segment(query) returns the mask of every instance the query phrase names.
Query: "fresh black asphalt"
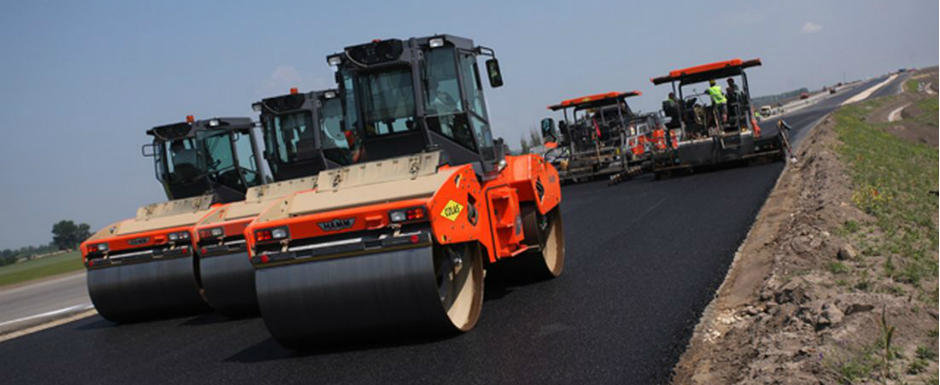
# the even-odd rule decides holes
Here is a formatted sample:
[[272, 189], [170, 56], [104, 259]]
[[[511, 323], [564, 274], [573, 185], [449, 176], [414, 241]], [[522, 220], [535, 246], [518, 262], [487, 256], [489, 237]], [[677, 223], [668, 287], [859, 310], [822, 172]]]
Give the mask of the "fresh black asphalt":
[[[342, 346], [299, 354], [284, 349], [271, 339], [260, 319], [229, 320], [213, 313], [195, 317], [117, 326], [96, 316], [0, 343], [0, 372], [4, 383], [55, 384], [84, 383], [124, 384], [215, 383], [285, 384], [396, 383], [526, 384], [585, 383], [648, 384], [666, 382], [699, 317], [725, 275], [732, 258], [784, 166], [780, 162], [694, 174], [654, 182], [648, 175], [611, 187], [599, 182], [564, 187], [562, 208], [567, 245], [567, 262], [563, 276], [555, 280], [532, 283], [508, 282], [495, 273], [488, 275], [483, 315], [475, 329], [463, 335], [425, 340], [392, 340], [373, 345]], [[786, 117], [800, 137], [804, 128], [820, 119], [846, 98], [881, 79], [876, 79]], [[775, 119], [762, 124], [768, 133]]]

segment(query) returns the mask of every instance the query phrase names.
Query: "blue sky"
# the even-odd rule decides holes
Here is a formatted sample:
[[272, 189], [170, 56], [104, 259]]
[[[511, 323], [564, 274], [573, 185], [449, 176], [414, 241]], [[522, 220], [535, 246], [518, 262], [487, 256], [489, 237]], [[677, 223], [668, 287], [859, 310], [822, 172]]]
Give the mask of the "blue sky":
[[425, 2], [394, 1], [270, 2], [30, 2], [6, 2], [0, 17], [0, 129], [4, 135], [0, 145], [0, 214], [0, 249], [49, 242], [52, 223], [62, 218], [88, 222], [93, 229], [133, 215], [139, 205], [165, 199], [154, 177], [151, 159], [141, 157], [139, 146], [147, 141], [144, 131], [151, 126], [183, 120], [184, 116], [253, 116], [249, 104], [264, 97], [285, 93], [293, 86], [308, 90], [331, 87], [332, 75], [323, 58], [328, 54], [376, 38], [405, 37], [444, 33], [466, 36], [497, 51], [507, 85], [487, 93], [495, 133], [517, 147], [519, 137], [547, 114], [545, 106], [566, 98], [605, 91], [639, 89], [645, 93], [633, 106], [650, 111], [665, 95], [666, 87], [654, 88], [647, 79], [675, 68], [735, 57], [761, 57], [766, 65], [750, 72], [752, 93], [759, 95], [804, 87], [817, 87], [847, 79], [865, 78], [904, 67], [936, 65], [938, 60], [938, 2], [932, 1], [794, 1], [648, 2], [535, 1], [530, 3], [501, 1]]

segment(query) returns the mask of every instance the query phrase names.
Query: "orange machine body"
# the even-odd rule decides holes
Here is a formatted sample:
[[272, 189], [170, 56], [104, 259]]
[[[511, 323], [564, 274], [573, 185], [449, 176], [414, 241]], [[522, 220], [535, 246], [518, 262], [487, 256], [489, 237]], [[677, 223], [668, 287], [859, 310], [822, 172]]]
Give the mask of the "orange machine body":
[[[113, 254], [123, 252], [131, 252], [170, 245], [169, 235], [173, 233], [180, 233], [185, 232], [189, 234], [188, 240], [176, 243], [172, 246], [180, 248], [182, 252], [191, 252], [196, 242], [195, 224], [170, 227], [98, 238], [94, 237], [81, 243], [80, 247], [83, 263], [88, 267], [94, 267], [89, 262], [88, 255], [94, 253], [96, 257], [107, 257]], [[228, 204], [215, 204], [203, 218], [222, 208]], [[107, 244], [107, 251], [100, 252], [99, 247], [103, 244]], [[107, 228], [114, 228], [119, 222]]]
[[[482, 245], [490, 262], [517, 255], [525, 250], [520, 203], [533, 203], [540, 213], [546, 213], [557, 207], [562, 199], [557, 171], [541, 157], [536, 155], [506, 156], [506, 166], [497, 173], [480, 181], [471, 165], [440, 166], [437, 173], [450, 172], [449, 176], [431, 196], [405, 199], [317, 212], [259, 223], [255, 221], [247, 226], [244, 233], [251, 257], [257, 255], [256, 231], [287, 226], [290, 240], [303, 240], [392, 227], [390, 211], [423, 207], [425, 215], [417, 221], [429, 222], [435, 243], [448, 244], [476, 241]], [[326, 230], [319, 225], [334, 220], [347, 220], [353, 224], [340, 230]]]

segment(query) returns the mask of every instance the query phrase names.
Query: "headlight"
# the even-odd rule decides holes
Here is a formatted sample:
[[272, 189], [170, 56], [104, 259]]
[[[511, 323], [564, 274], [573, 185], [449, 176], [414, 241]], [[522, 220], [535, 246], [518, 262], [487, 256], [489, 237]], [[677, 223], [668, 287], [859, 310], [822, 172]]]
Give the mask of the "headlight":
[[430, 48], [436, 48], [444, 46], [444, 42], [443, 38], [433, 38], [429, 40], [429, 44]]
[[328, 60], [328, 65], [333, 66], [339, 66], [342, 62], [342, 57], [339, 55], [335, 55], [328, 57], [327, 62]]
[[185, 231], [181, 231], [183, 232], [176, 232], [168, 234], [168, 240], [173, 242], [178, 241], [183, 241], [187, 240], [191, 237], [190, 236], [189, 232]]
[[402, 222], [406, 220], [406, 215], [404, 211], [393, 211], [389, 213], [390, 218], [390, 222]]
[[252, 106], [253, 111], [257, 112], [261, 112], [262, 110], [262, 104], [260, 103], [253, 103]]
[[211, 235], [216, 237], [221, 236], [225, 233], [221, 227], [217, 227], [210, 230]]
[[397, 223], [409, 221], [414, 221], [421, 220], [426, 218], [426, 213], [424, 207], [420, 207], [407, 208], [409, 209], [394, 210], [389, 212], [389, 218], [392, 223]]

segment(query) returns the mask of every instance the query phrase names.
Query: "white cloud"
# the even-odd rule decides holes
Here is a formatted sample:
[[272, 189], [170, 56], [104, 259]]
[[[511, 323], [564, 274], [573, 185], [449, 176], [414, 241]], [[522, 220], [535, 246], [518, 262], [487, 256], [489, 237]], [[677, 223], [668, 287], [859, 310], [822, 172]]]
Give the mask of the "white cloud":
[[278, 65], [265, 82], [264, 88], [267, 90], [271, 90], [283, 88], [296, 87], [300, 86], [303, 78], [299, 71], [294, 66], [286, 65]]
[[298, 70], [295, 66], [289, 65], [278, 65], [260, 84], [256, 91], [263, 97], [268, 97], [287, 93], [290, 88], [296, 87], [302, 92], [331, 88], [336, 88], [327, 78], [318, 76]]
[[818, 32], [824, 28], [820, 25], [812, 22], [807, 21], [801, 28], [801, 32], [805, 34], [810, 34]]

